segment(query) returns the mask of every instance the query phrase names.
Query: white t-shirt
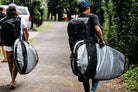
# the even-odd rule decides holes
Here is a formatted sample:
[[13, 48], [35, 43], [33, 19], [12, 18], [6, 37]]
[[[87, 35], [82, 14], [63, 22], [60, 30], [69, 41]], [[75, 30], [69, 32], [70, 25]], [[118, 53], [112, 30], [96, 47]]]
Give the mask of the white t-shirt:
[[21, 29], [21, 33], [23, 33], [23, 28], [27, 28], [27, 25], [24, 19], [22, 17], [21, 19], [21, 23], [20, 27]]
[[[24, 19], [22, 17], [21, 20], [21, 26], [20, 24], [21, 31], [21, 35], [23, 32], [23, 28], [27, 28], [27, 25]], [[8, 51], [13, 51], [13, 46], [4, 46], [5, 50]]]

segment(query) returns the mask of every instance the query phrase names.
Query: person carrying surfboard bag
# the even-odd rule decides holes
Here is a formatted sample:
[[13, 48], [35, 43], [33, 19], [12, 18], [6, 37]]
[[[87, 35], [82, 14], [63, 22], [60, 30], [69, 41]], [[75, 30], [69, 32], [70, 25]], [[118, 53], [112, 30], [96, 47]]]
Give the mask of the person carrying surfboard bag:
[[[71, 67], [73, 72], [79, 79], [79, 81], [83, 82], [85, 92], [90, 92], [90, 88], [89, 79], [92, 79], [92, 87], [91, 92], [95, 91], [99, 82], [98, 80], [107, 80], [119, 77], [120, 76], [125, 73], [128, 69], [129, 63], [124, 54], [113, 48], [109, 46], [105, 45], [102, 32], [100, 28], [100, 24], [99, 21], [98, 16], [94, 14], [90, 14], [90, 4], [88, 1], [84, 0], [83, 0], [78, 3], [79, 12], [80, 16], [69, 21], [68, 27], [69, 45], [70, 43], [71, 55], [70, 59], [71, 61]], [[97, 35], [100, 40], [100, 43], [98, 43], [97, 39]]]
[[18, 71], [15, 64], [14, 59], [13, 53], [14, 43], [17, 38], [20, 38], [21, 32], [24, 34], [24, 39], [29, 45], [28, 37], [29, 39], [29, 35], [27, 26], [23, 18], [22, 20], [20, 17], [18, 17], [19, 12], [20, 13], [18, 9], [17, 10], [17, 5], [12, 3], [11, 5], [10, 3], [6, 11], [7, 16], [3, 19], [0, 22], [0, 36], [2, 45], [6, 47], [5, 48], [7, 56], [9, 68], [10, 73], [11, 77], [12, 81], [11, 79], [10, 85], [10, 89], [14, 89], [15, 87], [15, 81], [17, 74]]
[[[84, 40], [91, 40], [94, 44], [97, 43], [97, 35], [100, 40], [101, 46], [101, 48], [105, 46], [105, 42], [103, 38], [103, 35], [101, 30], [98, 16], [94, 14], [90, 14], [90, 6], [91, 6], [89, 2], [85, 0], [83, 0], [78, 3], [78, 9], [79, 9], [78, 11], [80, 15], [78, 16], [80, 17], [70, 20], [70, 21], [68, 25], [68, 32], [69, 40], [70, 48], [71, 52], [73, 52], [73, 48], [76, 47], [73, 45], [77, 44], [77, 41]], [[83, 76], [82, 78], [82, 76], [78, 76], [80, 82], [83, 82], [83, 87], [84, 85], [85, 92], [90, 92], [90, 89], [89, 78]], [[98, 80], [93, 79], [92, 82], [92, 87], [91, 91], [95, 91], [99, 82]], [[95, 68], [96, 70], [96, 65]], [[80, 43], [79, 45], [81, 45]]]

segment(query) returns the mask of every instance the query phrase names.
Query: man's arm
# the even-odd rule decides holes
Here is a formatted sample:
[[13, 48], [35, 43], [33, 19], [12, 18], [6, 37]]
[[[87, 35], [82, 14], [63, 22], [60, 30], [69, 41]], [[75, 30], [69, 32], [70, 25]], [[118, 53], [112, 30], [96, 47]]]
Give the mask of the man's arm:
[[100, 40], [100, 42], [101, 48], [105, 46], [105, 41], [104, 43], [103, 35], [101, 29], [97, 24], [95, 27], [94, 25], [94, 29], [95, 29]]
[[28, 28], [23, 28], [24, 33], [26, 42], [29, 43], [28, 39], [29, 37], [29, 35]]
[[2, 40], [1, 35], [1, 30], [0, 33], [0, 44]]

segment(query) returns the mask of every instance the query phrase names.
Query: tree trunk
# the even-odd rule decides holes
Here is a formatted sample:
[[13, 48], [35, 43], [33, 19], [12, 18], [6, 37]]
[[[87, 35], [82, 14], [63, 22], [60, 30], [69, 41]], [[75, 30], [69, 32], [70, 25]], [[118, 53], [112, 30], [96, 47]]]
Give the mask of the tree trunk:
[[68, 11], [66, 7], [65, 11], [66, 9], [67, 16], [70, 21], [71, 19], [71, 15], [69, 11]]

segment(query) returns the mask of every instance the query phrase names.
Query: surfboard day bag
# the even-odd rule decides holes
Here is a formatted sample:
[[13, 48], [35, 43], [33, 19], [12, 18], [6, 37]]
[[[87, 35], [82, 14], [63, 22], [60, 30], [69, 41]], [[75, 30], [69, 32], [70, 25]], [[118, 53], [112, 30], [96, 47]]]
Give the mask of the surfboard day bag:
[[28, 74], [29, 73], [34, 69], [38, 62], [38, 56], [37, 52], [34, 47], [30, 44], [29, 44], [23, 40], [22, 34], [21, 37], [17, 39], [16, 40], [14, 44], [14, 58], [16, 66], [20, 74]]
[[89, 18], [85, 17], [79, 17], [74, 19], [73, 19], [69, 22], [68, 26], [68, 30], [69, 42], [70, 48], [72, 53], [70, 58], [71, 60], [71, 65], [73, 73], [77, 76], [80, 77], [100, 80], [105, 80], [112, 79], [118, 77], [124, 73], [127, 69], [128, 68], [126, 60], [124, 55], [120, 52], [108, 46], [106, 46], [102, 48], [99, 47], [101, 46], [92, 39], [89, 39], [90, 30], [89, 23]]
[[23, 40], [19, 39], [18, 38], [15, 42], [14, 47], [14, 58], [16, 66], [20, 74], [28, 74], [29, 73], [34, 69], [38, 62], [38, 56], [37, 52], [34, 47]]
[[128, 62], [126, 62], [126, 58], [125, 55], [120, 52], [119, 51], [108, 46], [106, 46], [102, 48], [99, 47], [101, 46], [97, 43], [92, 42], [94, 41], [86, 40], [80, 40], [79, 42], [78, 40], [73, 49], [71, 60], [71, 64], [72, 68], [74, 74], [81, 77], [84, 76], [91, 79], [103, 80], [107, 80], [115, 78], [121, 76], [128, 68]]

